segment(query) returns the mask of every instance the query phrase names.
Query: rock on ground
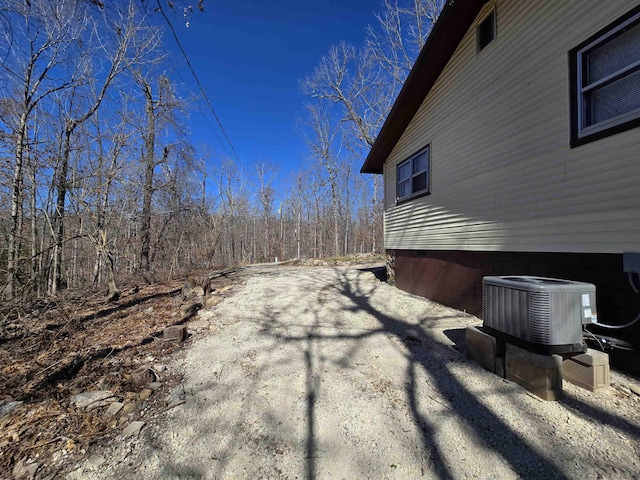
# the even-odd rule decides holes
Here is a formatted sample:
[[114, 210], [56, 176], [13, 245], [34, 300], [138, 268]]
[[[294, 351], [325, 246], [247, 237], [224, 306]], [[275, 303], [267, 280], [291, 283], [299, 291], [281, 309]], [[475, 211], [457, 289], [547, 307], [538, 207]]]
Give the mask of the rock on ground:
[[75, 395], [70, 398], [70, 403], [78, 408], [85, 408], [89, 410], [111, 404], [115, 399], [114, 392], [107, 390], [98, 390], [94, 391], [85, 392]]

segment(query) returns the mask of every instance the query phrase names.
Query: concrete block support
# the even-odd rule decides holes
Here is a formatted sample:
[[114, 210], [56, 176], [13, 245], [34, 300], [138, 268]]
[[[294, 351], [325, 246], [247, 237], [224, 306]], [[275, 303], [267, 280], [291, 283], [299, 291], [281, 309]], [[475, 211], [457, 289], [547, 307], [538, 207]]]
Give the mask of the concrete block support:
[[591, 349], [588, 349], [586, 353], [573, 356], [566, 358], [563, 362], [563, 378], [568, 381], [578, 386], [594, 392], [610, 385], [610, 376], [609, 357], [606, 353]]
[[491, 372], [504, 377], [504, 342], [492, 336], [485, 333], [478, 327], [471, 326], [466, 328], [466, 355], [479, 363], [482, 367]]
[[560, 355], [542, 355], [533, 353], [513, 345], [506, 343], [506, 350], [505, 364], [506, 374], [506, 379], [517, 383], [544, 400], [558, 400], [562, 395], [563, 360]]

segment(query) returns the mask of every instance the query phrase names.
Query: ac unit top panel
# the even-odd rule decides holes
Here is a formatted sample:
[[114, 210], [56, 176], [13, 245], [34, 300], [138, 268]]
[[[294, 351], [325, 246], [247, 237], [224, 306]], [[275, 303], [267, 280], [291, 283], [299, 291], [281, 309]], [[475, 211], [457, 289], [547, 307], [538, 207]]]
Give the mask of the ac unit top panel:
[[483, 278], [483, 284], [506, 287], [518, 290], [555, 293], [556, 292], [574, 292], [578, 293], [587, 290], [595, 289], [594, 285], [589, 283], [569, 280], [532, 276], [487, 276]]

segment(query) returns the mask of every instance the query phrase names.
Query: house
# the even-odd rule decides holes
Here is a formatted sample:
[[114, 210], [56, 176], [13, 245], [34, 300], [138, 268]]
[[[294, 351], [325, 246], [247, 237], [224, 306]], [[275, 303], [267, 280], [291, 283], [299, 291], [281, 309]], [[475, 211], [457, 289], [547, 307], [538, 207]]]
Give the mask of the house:
[[[475, 314], [482, 313], [482, 277], [486, 275], [528, 274], [585, 281], [596, 284], [599, 322], [623, 326], [640, 314], [640, 259], [633, 252], [640, 252], [640, 0], [569, 0], [565, 1], [523, 0], [454, 0], [446, 4], [360, 171], [384, 175], [384, 242], [399, 288]], [[616, 331], [629, 342], [640, 345], [640, 322], [633, 327]]]

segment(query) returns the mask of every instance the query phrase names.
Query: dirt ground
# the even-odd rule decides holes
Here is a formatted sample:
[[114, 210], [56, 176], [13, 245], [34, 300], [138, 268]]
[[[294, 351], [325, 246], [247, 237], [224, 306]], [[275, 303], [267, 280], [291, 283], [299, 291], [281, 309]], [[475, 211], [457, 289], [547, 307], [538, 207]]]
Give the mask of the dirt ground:
[[183, 383], [166, 394], [175, 405], [147, 422], [138, 438], [120, 440], [93, 449], [68, 477], [76, 479], [99, 478], [207, 478], [354, 478], [555, 478], [640, 478], [640, 398], [633, 391], [638, 381], [613, 372], [611, 388], [593, 394], [565, 382], [563, 400], [544, 403], [519, 386], [487, 372], [464, 356], [464, 328], [481, 323], [477, 318], [403, 292], [377, 279], [372, 268], [352, 266], [320, 267], [258, 266], [245, 269], [244, 285], [234, 287], [229, 296], [202, 318], [188, 346], [167, 365], [169, 371], [184, 377]]
[[222, 301], [234, 282], [240, 281], [234, 269], [202, 272], [168, 282], [149, 283], [147, 278], [132, 278], [117, 300], [108, 300], [105, 292], [86, 290], [64, 290], [61, 295], [40, 298], [35, 303], [21, 305], [3, 304], [0, 310], [0, 478], [57, 478], [72, 467], [97, 445], [109, 444], [131, 423], [163, 411], [168, 407], [162, 391], [180, 382], [181, 376], [165, 371], [163, 362], [190, 344], [164, 339], [165, 328], [189, 322], [195, 326], [198, 322], [197, 309], [202, 306], [210, 307]]

